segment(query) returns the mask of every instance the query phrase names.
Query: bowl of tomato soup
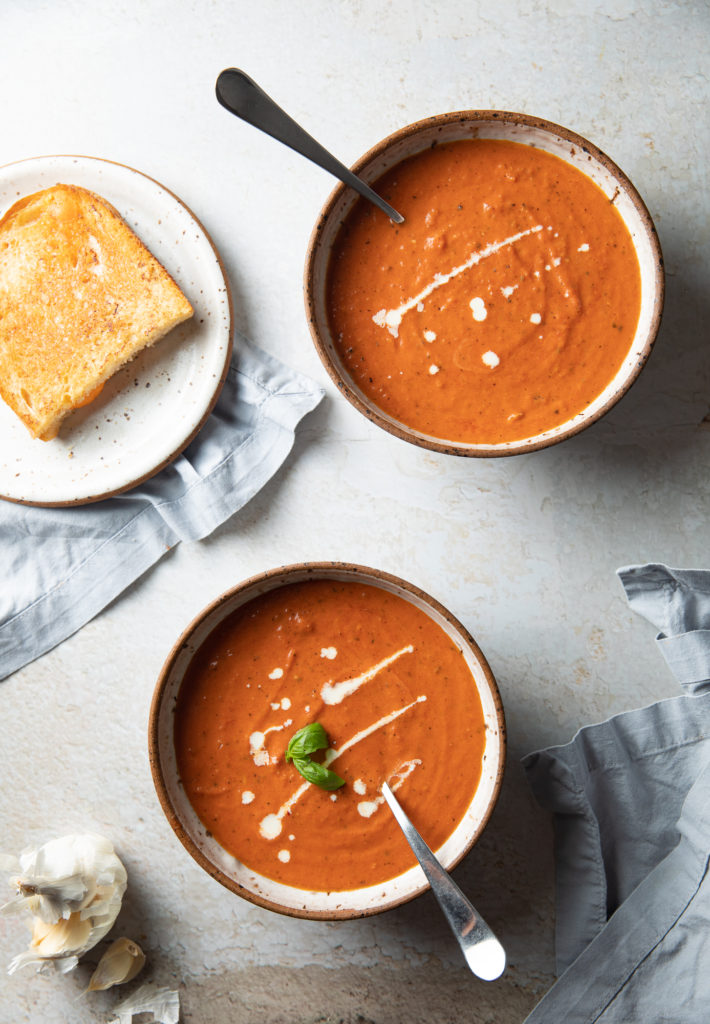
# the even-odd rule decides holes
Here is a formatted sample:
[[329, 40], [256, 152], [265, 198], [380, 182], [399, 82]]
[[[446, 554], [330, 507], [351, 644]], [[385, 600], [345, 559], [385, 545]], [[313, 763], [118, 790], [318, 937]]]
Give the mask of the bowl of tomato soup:
[[509, 455], [539, 449], [574, 435], [607, 412], [631, 386], [648, 357], [660, 323], [664, 293], [663, 258], [653, 222], [638, 192], [619, 168], [593, 144], [565, 128], [531, 116], [500, 111], [464, 111], [432, 117], [400, 129], [365, 154], [352, 168], [406, 218], [400, 226], [342, 184], [331, 194], [312, 233], [305, 268], [306, 309], [313, 340], [329, 375], [352, 404], [380, 427], [416, 445], [452, 454], [485, 457]]
[[158, 797], [173, 829], [194, 860], [227, 888], [255, 904], [293, 916], [327, 920], [363, 916], [397, 906], [427, 889], [427, 883], [382, 796], [381, 785], [388, 780], [416, 826], [447, 868], [453, 868], [478, 839], [492, 812], [501, 785], [505, 753], [505, 723], [498, 688], [484, 656], [469, 633], [438, 601], [404, 580], [373, 569], [343, 563], [312, 563], [276, 569], [243, 582], [217, 599], [190, 624], [175, 645], [160, 674], [151, 708], [149, 738], [151, 767]]

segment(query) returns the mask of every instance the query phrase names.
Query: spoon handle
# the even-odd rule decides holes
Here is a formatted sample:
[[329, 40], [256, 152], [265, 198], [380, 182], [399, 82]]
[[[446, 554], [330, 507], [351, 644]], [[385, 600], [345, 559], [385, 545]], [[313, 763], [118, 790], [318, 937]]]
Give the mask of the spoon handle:
[[490, 928], [448, 874], [411, 822], [388, 785], [383, 783], [382, 793], [422, 868], [473, 973], [483, 980], [492, 981], [502, 975], [506, 962], [505, 951]]
[[296, 151], [344, 182], [381, 209], [390, 219], [401, 224], [405, 219], [388, 204], [362, 180], [355, 175], [314, 139], [287, 114], [244, 72], [234, 67], [221, 72], [216, 82], [216, 96], [221, 105], [240, 118]]

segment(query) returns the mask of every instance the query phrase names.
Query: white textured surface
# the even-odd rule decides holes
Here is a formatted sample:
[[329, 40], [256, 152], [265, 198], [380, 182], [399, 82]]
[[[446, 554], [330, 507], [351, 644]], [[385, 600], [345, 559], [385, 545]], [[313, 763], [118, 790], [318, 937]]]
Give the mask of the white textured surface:
[[[705, 3], [566, 0], [443, 4], [342, 0], [182, 3], [154, 0], [133, 3], [5, 0], [1, 11], [4, 162], [46, 153], [77, 152], [125, 162], [164, 182], [192, 207], [218, 245], [233, 283], [237, 325], [258, 343], [325, 384], [329, 399], [304, 422], [290, 462], [249, 506], [204, 543], [180, 546], [78, 635], [0, 685], [0, 846], [9, 852], [64, 832], [91, 828], [112, 837], [129, 871], [129, 890], [120, 928], [146, 948], [153, 978], [181, 986], [185, 1021], [282, 1022], [519, 1021], [552, 979], [552, 849], [548, 822], [528, 793], [516, 760], [534, 746], [567, 740], [578, 726], [675, 691], [646, 626], [628, 611], [613, 572], [619, 564], [657, 559], [675, 565], [707, 565], [710, 488], [708, 324], [707, 60], [709, 14]], [[331, 558], [370, 564], [408, 578], [440, 599], [475, 634], [499, 681], [508, 717], [511, 759], [499, 807], [484, 838], [455, 875], [505, 941], [511, 965], [502, 981], [486, 987], [462, 971], [458, 953], [429, 897], [383, 917], [340, 925], [292, 921], [246, 905], [201, 873], [176, 842], [154, 796], [146, 755], [146, 722], [154, 679], [175, 637], [200, 608], [234, 581], [277, 564]], [[303, 312], [301, 278], [306, 241], [331, 184], [325, 174], [228, 115], [213, 98], [215, 76], [226, 66], [242, 66], [344, 162], [352, 161], [375, 141], [404, 123], [445, 110], [484, 106], [525, 111], [565, 124], [600, 145], [634, 181], [657, 223], [668, 269], [666, 313], [655, 352], [632, 391], [603, 422], [558, 448], [512, 460], [467, 461], [421, 452], [375, 429], [334, 392], [311, 345]], [[109, 993], [74, 1001], [85, 978], [24, 975], [0, 978], [0, 1024], [104, 1021], [115, 998]], [[0, 919], [0, 963], [23, 946], [26, 932], [15, 920]]]

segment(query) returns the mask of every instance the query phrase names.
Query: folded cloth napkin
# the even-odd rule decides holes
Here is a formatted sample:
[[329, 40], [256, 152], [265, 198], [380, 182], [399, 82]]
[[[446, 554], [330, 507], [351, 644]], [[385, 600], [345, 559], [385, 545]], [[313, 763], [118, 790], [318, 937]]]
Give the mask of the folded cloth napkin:
[[236, 336], [234, 356], [218, 402], [197, 437], [175, 461], [152, 478], [125, 494], [91, 505], [67, 508], [34, 508], [0, 501], [0, 546], [3, 566], [0, 593], [0, 680], [46, 652], [80, 628], [180, 540], [201, 540], [250, 500], [278, 469], [292, 448], [296, 424], [322, 399], [323, 391], [316, 384], [250, 344], [244, 336]]
[[710, 1019], [710, 978], [706, 966], [710, 952], [710, 875], [707, 870], [710, 853], [710, 572], [671, 569], [657, 563], [618, 570], [630, 604], [660, 629], [657, 641], [686, 694], [581, 730], [570, 744], [531, 754], [523, 762], [537, 799], [554, 814], [555, 832], [557, 919], [556, 946], [559, 979], [527, 1019], [525, 1024], [628, 1024], [633, 1021], [655, 1024], [693, 1024]]

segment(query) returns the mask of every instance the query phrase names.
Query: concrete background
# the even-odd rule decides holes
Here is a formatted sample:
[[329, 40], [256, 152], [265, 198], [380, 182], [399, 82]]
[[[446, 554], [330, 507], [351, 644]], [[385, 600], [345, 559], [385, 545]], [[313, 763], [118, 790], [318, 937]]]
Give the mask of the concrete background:
[[[520, 1022], [553, 980], [553, 862], [550, 824], [527, 791], [518, 758], [534, 748], [568, 740], [579, 726], [676, 692], [653, 641], [654, 629], [629, 612], [614, 572], [622, 564], [659, 560], [675, 566], [707, 566], [710, 485], [707, 63], [710, 11], [706, 3], [620, 0], [442, 0], [354, 0], [177, 2], [173, 0], [5, 0], [0, 9], [1, 162], [50, 153], [83, 153], [127, 163], [164, 182], [197, 213], [220, 249], [233, 285], [237, 326], [264, 348], [321, 382], [328, 397], [302, 425], [290, 461], [248, 506], [203, 543], [179, 546], [77, 635], [0, 685], [0, 848], [9, 853], [76, 829], [109, 835], [129, 870], [129, 887], [119, 928], [142, 944], [150, 959], [144, 977], [180, 987], [184, 1021], [244, 1024]], [[279, 564], [312, 559], [353, 560], [404, 576], [439, 598], [475, 634], [499, 681], [509, 723], [509, 764], [501, 800], [485, 836], [454, 875], [498, 932], [509, 952], [510, 967], [501, 981], [487, 986], [468, 974], [430, 896], [378, 918], [343, 924], [298, 922], [246, 905], [201, 872], [174, 838], [154, 795], [147, 759], [146, 724], [153, 684], [174, 638], [201, 607], [237, 580]], [[303, 311], [301, 277], [307, 238], [332, 182], [324, 173], [223, 112], [212, 96], [215, 77], [226, 66], [241, 66], [342, 160], [352, 162], [375, 141], [405, 123], [442, 111], [482, 106], [524, 111], [564, 124], [600, 145], [635, 182], [657, 224], [668, 267], [666, 313], [654, 353], [637, 384], [610, 416], [580, 436], [540, 454], [486, 462], [427, 454], [376, 429], [335, 393], [310, 341]], [[89, 968], [64, 978], [0, 973], [0, 1023], [105, 1021], [117, 994], [78, 997]], [[25, 946], [25, 930], [16, 919], [0, 919], [0, 965]]]

